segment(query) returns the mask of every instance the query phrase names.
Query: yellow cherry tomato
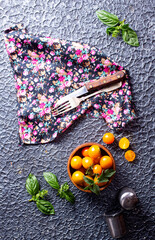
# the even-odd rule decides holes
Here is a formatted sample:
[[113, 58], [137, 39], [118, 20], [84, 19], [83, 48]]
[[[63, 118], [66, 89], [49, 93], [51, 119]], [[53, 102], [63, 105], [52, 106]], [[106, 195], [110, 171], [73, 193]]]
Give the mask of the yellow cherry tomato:
[[130, 144], [129, 140], [125, 137], [124, 137], [120, 139], [119, 143], [119, 147], [122, 149], [127, 149], [128, 148]]
[[111, 133], [105, 133], [103, 136], [103, 142], [107, 144], [112, 144], [114, 141], [114, 135]]
[[79, 156], [74, 156], [71, 160], [71, 166], [73, 169], [77, 169], [81, 168], [82, 164], [82, 158]]
[[93, 173], [96, 174], [101, 175], [102, 171], [102, 167], [98, 164], [97, 164], [95, 165], [94, 165], [93, 169]]
[[93, 165], [93, 159], [90, 157], [84, 157], [82, 160], [82, 166], [86, 169], [87, 169]]
[[97, 158], [101, 156], [101, 151], [99, 146], [97, 145], [93, 145], [89, 148], [88, 153], [91, 158]]
[[72, 174], [72, 178], [73, 182], [77, 184], [77, 185], [81, 185], [82, 186], [84, 182], [83, 176], [85, 175], [80, 171], [76, 171]]
[[89, 156], [88, 153], [89, 147], [86, 147], [82, 149], [82, 154], [84, 157]]
[[100, 160], [100, 164], [103, 169], [107, 169], [112, 167], [113, 163], [113, 162], [110, 156], [102, 156]]
[[102, 186], [106, 185], [107, 182], [99, 183], [98, 180], [98, 176], [95, 176], [94, 181], [95, 184], [101, 187]]
[[[85, 175], [86, 177], [92, 180], [94, 180], [91, 176], [87, 175]], [[89, 186], [89, 184], [84, 181], [84, 187]]]
[[135, 159], [136, 155], [134, 152], [135, 151], [129, 150], [127, 151], [126, 151], [125, 155], [125, 159], [128, 161], [133, 161]]
[[99, 157], [93, 159], [94, 164], [98, 164], [100, 161], [100, 157], [101, 159], [100, 155]]

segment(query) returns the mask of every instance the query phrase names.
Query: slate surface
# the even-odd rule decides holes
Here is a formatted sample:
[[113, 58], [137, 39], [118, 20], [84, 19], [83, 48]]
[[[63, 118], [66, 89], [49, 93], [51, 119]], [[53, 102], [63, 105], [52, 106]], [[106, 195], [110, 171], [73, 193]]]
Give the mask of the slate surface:
[[[155, 155], [154, 148], [154, 89], [153, 76], [154, 72], [153, 59], [153, 0], [134, 1], [116, 0], [103, 1], [95, 0], [57, 0], [53, 1], [47, 0], [42, 1], [28, 0], [0, 0], [0, 7], [0, 150], [0, 240], [30, 240], [34, 239], [41, 240], [86, 240], [90, 239], [101, 240], [111, 240], [103, 215], [106, 209], [116, 205], [116, 196], [119, 189], [124, 186], [134, 187], [140, 201], [135, 210], [131, 212], [124, 212], [128, 232], [123, 239], [130, 240], [153, 240], [153, 212], [154, 208], [153, 201], [153, 159]], [[116, 135], [117, 139], [125, 135], [131, 140], [132, 146], [137, 156], [135, 162], [129, 164], [124, 158], [124, 152], [118, 149], [116, 145], [109, 147], [116, 160], [117, 173], [111, 185], [98, 197], [81, 192], [70, 183], [71, 189], [76, 197], [76, 203], [73, 207], [67, 202], [58, 198], [55, 192], [45, 182], [42, 176], [43, 171], [51, 171], [57, 175], [60, 182], [69, 181], [66, 169], [67, 160], [72, 150], [78, 145], [88, 141], [92, 141], [102, 143], [102, 137], [104, 132], [109, 130], [103, 120], [82, 118], [53, 143], [37, 146], [19, 146], [17, 130], [16, 95], [12, 70], [4, 47], [3, 30], [17, 23], [23, 23], [28, 28], [29, 32], [66, 39], [81, 41], [101, 48], [105, 53], [130, 70], [134, 104], [136, 109], [137, 119], [128, 126], [125, 131]], [[98, 20], [94, 12], [99, 9], [104, 9], [126, 19], [137, 32], [141, 47], [135, 48], [125, 44], [120, 38], [114, 39], [106, 36], [105, 31], [106, 27]], [[42, 186], [49, 190], [49, 199], [54, 205], [56, 214], [52, 216], [44, 216], [38, 211], [33, 203], [28, 203], [29, 196], [25, 189], [25, 180], [30, 172], [34, 173]]]

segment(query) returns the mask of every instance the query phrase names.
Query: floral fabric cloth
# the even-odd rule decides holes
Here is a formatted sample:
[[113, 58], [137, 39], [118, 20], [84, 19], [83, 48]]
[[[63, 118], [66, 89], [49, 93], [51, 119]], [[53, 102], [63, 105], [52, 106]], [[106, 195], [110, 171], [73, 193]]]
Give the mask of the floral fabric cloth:
[[5, 31], [5, 43], [7, 52], [13, 68], [18, 102], [18, 112], [19, 134], [22, 143], [31, 144], [44, 143], [49, 142], [56, 138], [58, 134], [65, 131], [71, 124], [83, 114], [90, 115], [94, 117], [103, 117], [111, 129], [115, 130], [122, 129], [131, 120], [136, 116], [131, 103], [131, 92], [128, 79], [125, 79], [121, 88], [108, 93], [103, 93], [85, 101], [77, 108], [61, 116], [56, 117], [52, 116], [51, 109], [59, 98], [66, 95], [82, 86], [84, 82], [100, 78], [100, 77], [114, 74], [118, 71], [124, 68], [112, 61], [100, 50], [94, 47], [91, 47], [86, 44], [57, 39], [50, 37], [41, 37], [36, 35], [28, 34], [23, 25], [18, 25]]

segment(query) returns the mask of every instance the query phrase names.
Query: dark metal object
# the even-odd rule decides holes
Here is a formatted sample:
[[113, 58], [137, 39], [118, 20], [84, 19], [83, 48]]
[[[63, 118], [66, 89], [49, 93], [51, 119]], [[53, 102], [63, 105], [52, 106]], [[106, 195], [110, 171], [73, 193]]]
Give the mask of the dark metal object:
[[122, 188], [122, 189], [119, 194], [119, 202], [122, 207], [127, 210], [132, 210], [135, 206], [137, 204], [138, 200], [137, 196], [135, 192], [132, 188], [126, 187]]
[[107, 224], [112, 237], [118, 239], [116, 238], [120, 238], [123, 237], [126, 233], [126, 228], [123, 215], [123, 210], [121, 209], [117, 210], [119, 211], [110, 212], [106, 212], [104, 215], [106, 219]]

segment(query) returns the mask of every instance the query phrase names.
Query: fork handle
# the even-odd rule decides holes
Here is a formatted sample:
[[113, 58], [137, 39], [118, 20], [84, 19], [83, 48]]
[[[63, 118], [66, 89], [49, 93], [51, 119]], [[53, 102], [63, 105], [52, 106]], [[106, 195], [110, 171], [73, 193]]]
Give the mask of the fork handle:
[[105, 77], [101, 77], [100, 79], [92, 81], [93, 82], [88, 82], [83, 85], [87, 88], [88, 91], [95, 90], [97, 88], [101, 88], [110, 84], [113, 84], [118, 82], [122, 80], [123, 80], [124, 77], [126, 73], [126, 71], [124, 70], [120, 71], [119, 71], [115, 74]]

